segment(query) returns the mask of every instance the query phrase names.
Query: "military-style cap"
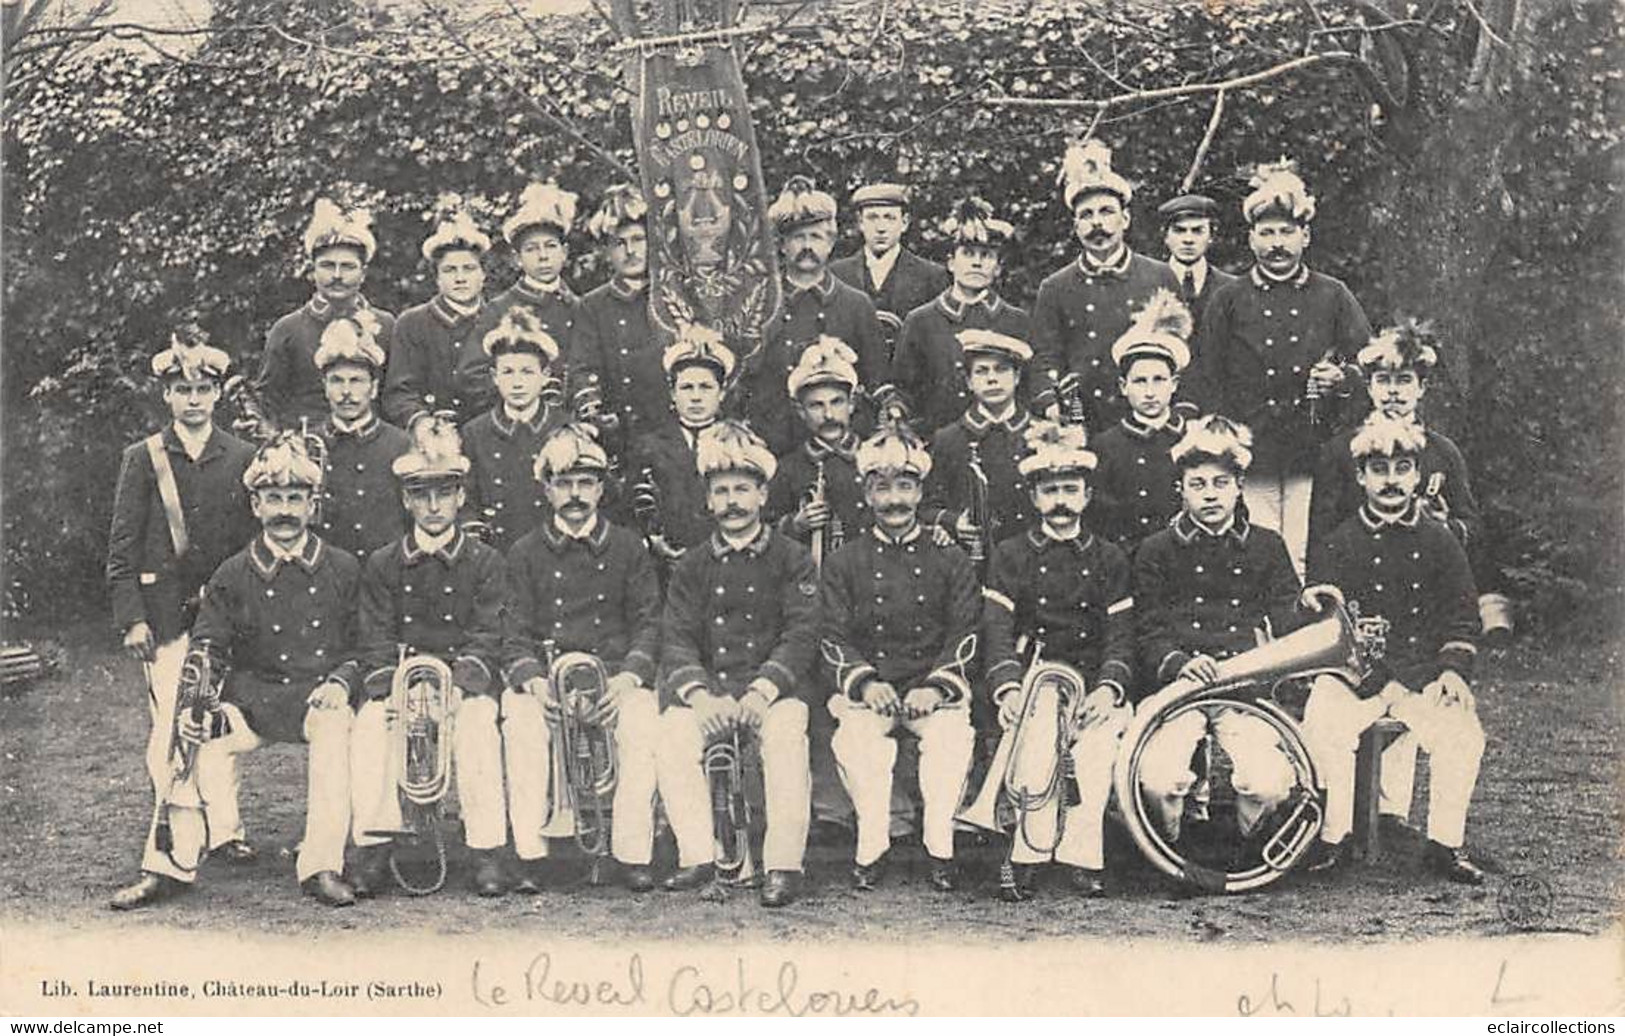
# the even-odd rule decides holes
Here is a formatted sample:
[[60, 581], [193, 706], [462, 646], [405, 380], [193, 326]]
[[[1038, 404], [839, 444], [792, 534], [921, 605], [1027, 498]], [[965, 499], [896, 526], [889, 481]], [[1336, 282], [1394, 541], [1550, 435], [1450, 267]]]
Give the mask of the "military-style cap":
[[1436, 337], [1431, 323], [1411, 319], [1377, 333], [1356, 356], [1357, 363], [1367, 371], [1382, 369], [1395, 370], [1410, 368], [1425, 374], [1437, 365]]
[[694, 365], [708, 366], [716, 372], [720, 383], [726, 384], [734, 371], [736, 359], [719, 332], [699, 324], [684, 324], [680, 328], [677, 338], [662, 354], [662, 365], [668, 379], [673, 379], [682, 368]]
[[376, 250], [376, 240], [371, 230], [372, 216], [368, 210], [360, 208], [346, 211], [330, 199], [320, 198], [315, 202], [312, 217], [306, 229], [303, 240], [306, 255], [313, 258], [318, 252], [331, 247], [346, 246], [358, 248], [363, 253], [363, 262], [370, 262]]
[[533, 475], [540, 482], [565, 473], [582, 472], [603, 476], [609, 469], [607, 453], [597, 440], [593, 425], [571, 423], [556, 429], [548, 438], [539, 451], [533, 465]]
[[890, 182], [869, 184], [859, 188], [852, 194], [850, 203], [856, 210], [871, 206], [896, 206], [906, 208], [910, 201], [910, 192], [906, 186]]
[[186, 380], [222, 379], [230, 366], [230, 357], [226, 352], [210, 345], [198, 335], [189, 331], [185, 340], [179, 333], [172, 333], [169, 346], [157, 353], [151, 361], [151, 368], [155, 377], [162, 379], [182, 378]]
[[1010, 222], [996, 218], [992, 205], [980, 197], [970, 196], [957, 203], [949, 216], [942, 224], [942, 231], [958, 245], [973, 244], [999, 248], [1010, 242], [1014, 238], [1015, 228]]
[[875, 472], [893, 476], [905, 474], [923, 478], [932, 470], [932, 459], [925, 442], [904, 425], [893, 429], [882, 430], [857, 446], [854, 456], [855, 466], [859, 474], [865, 476]]
[[1058, 178], [1063, 188], [1063, 198], [1069, 210], [1074, 209], [1079, 198], [1098, 192], [1114, 194], [1126, 207], [1132, 201], [1133, 189], [1128, 180], [1111, 169], [1112, 151], [1105, 143], [1095, 138], [1070, 144], [1064, 156]]
[[459, 480], [469, 472], [471, 465], [469, 459], [463, 453], [460, 435], [455, 424], [447, 418], [436, 413], [414, 422], [411, 432], [412, 444], [410, 449], [392, 463], [392, 472], [408, 486], [443, 480]]
[[809, 177], [798, 175], [789, 178], [778, 197], [768, 209], [768, 216], [780, 234], [786, 234], [803, 227], [836, 219], [838, 206], [832, 196], [818, 189]]
[[1180, 218], [1193, 217], [1201, 217], [1216, 221], [1219, 214], [1218, 205], [1212, 198], [1199, 194], [1184, 194], [1168, 200], [1158, 207], [1158, 214], [1165, 226]]
[[1169, 453], [1176, 466], [1183, 469], [1206, 463], [1215, 463], [1229, 467], [1238, 472], [1245, 472], [1251, 465], [1253, 437], [1250, 429], [1221, 415], [1214, 414], [1187, 422], [1185, 434]]
[[301, 486], [316, 489], [322, 485], [324, 472], [321, 466], [308, 455], [302, 434], [287, 432], [259, 448], [241, 477], [244, 485], [250, 491], [268, 487], [290, 487]]
[[482, 255], [490, 249], [491, 243], [489, 236], [479, 229], [466, 209], [460, 196], [446, 193], [437, 200], [434, 216], [437, 224], [435, 230], [422, 244], [421, 253], [425, 260], [435, 261], [439, 253], [454, 249], [464, 249]]
[[730, 472], [740, 472], [756, 477], [765, 483], [771, 480], [776, 471], [777, 460], [764, 442], [744, 424], [731, 420], [723, 420], [705, 429], [699, 434], [696, 444], [696, 466], [701, 477]]
[[968, 328], [959, 332], [955, 336], [966, 359], [978, 354], [989, 355], [1004, 359], [1021, 368], [1032, 359], [1033, 351], [1028, 343], [1016, 337], [987, 329]]
[[1242, 202], [1242, 212], [1250, 224], [1267, 217], [1283, 218], [1305, 226], [1312, 221], [1316, 212], [1316, 201], [1297, 172], [1296, 162], [1284, 156], [1276, 163], [1262, 163], [1257, 166], [1249, 184], [1254, 189]]
[[859, 382], [859, 376], [856, 369], [857, 355], [844, 341], [829, 335], [822, 335], [806, 348], [787, 378], [787, 391], [792, 399], [796, 399], [804, 389], [826, 384], [838, 384], [850, 391], [855, 390]]
[[598, 208], [588, 220], [587, 231], [596, 240], [605, 241], [624, 227], [642, 224], [646, 219], [648, 208], [641, 190], [633, 185], [623, 183], [614, 185], [607, 189]]
[[1156, 290], [1145, 306], [1137, 312], [1127, 331], [1116, 340], [1111, 349], [1112, 362], [1124, 373], [1136, 358], [1152, 356], [1165, 360], [1176, 374], [1183, 371], [1190, 363], [1190, 351], [1187, 343], [1194, 327], [1190, 312], [1174, 293], [1165, 288]]
[[319, 371], [325, 372], [332, 366], [343, 363], [367, 367], [376, 373], [382, 371], [386, 364], [386, 352], [377, 344], [377, 336], [381, 329], [380, 320], [372, 309], [358, 309], [353, 315], [336, 319], [329, 323], [320, 336], [320, 345], [312, 360]]
[[1350, 441], [1350, 453], [1356, 461], [1378, 455], [1391, 458], [1397, 455], [1419, 455], [1426, 447], [1426, 432], [1413, 418], [1395, 418], [1377, 411], [1367, 418]]
[[543, 183], [530, 183], [521, 194], [518, 206], [503, 224], [503, 235], [510, 245], [517, 246], [519, 238], [528, 230], [540, 227], [554, 230], [562, 237], [567, 236], [573, 225], [577, 209], [577, 194], [562, 190], [554, 181]]
[[493, 360], [502, 355], [528, 353], [539, 357], [546, 368], [559, 358], [560, 348], [555, 339], [543, 329], [539, 320], [528, 306], [515, 305], [504, 314], [496, 327], [487, 333], [482, 340], [482, 348]]
[[1034, 420], [1024, 434], [1030, 453], [1018, 462], [1018, 474], [1029, 480], [1094, 471], [1098, 463], [1097, 455], [1087, 449], [1087, 436], [1083, 425], [1066, 424], [1045, 420]]

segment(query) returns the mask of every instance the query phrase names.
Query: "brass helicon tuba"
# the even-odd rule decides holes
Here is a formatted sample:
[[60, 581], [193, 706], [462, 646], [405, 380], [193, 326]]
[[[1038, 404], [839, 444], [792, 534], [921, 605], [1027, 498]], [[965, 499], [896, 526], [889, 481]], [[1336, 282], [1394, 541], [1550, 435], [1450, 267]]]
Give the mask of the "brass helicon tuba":
[[613, 730], [603, 724], [587, 722], [583, 717], [598, 708], [608, 693], [608, 676], [600, 659], [588, 653], [575, 651], [556, 656], [551, 640], [544, 645], [549, 667], [548, 680], [560, 709], [557, 722], [551, 724], [552, 762], [547, 800], [550, 810], [542, 828], [549, 837], [573, 836], [583, 853], [593, 858], [593, 883], [597, 882], [599, 862], [610, 853], [610, 800], [618, 779]]
[[[223, 669], [216, 668], [207, 650], [201, 647], [193, 647], [187, 652], [182, 661], [172, 722], [177, 728], [182, 715], [188, 715], [194, 724], [202, 724], [213, 719], [219, 712], [226, 673]], [[175, 788], [188, 780], [194, 769], [198, 747], [172, 735], [170, 756], [171, 772], [169, 787], [159, 801], [154, 838], [155, 848], [166, 854], [172, 854], [174, 849], [173, 833], [170, 816]]]
[[397, 845], [391, 846], [390, 870], [401, 890], [413, 895], [430, 895], [443, 887], [447, 876], [445, 843], [441, 825], [444, 798], [451, 784], [453, 765], [453, 720], [460, 696], [449, 665], [432, 655], [408, 655], [402, 646], [387, 705], [392, 725], [391, 751], [384, 793], [400, 796], [403, 830], [370, 834], [388, 834], [399, 842], [429, 840], [434, 850], [433, 877], [425, 882], [407, 877]]

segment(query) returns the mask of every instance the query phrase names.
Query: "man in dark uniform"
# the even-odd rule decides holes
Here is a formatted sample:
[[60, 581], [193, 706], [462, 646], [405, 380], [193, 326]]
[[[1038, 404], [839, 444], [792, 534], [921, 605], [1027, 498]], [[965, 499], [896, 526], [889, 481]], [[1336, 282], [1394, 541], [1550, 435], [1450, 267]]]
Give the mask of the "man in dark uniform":
[[744, 426], [726, 421], [701, 435], [696, 457], [716, 526], [710, 539], [687, 553], [672, 574], [662, 628], [662, 734], [657, 756], [660, 792], [677, 839], [681, 869], [665, 883], [670, 890], [694, 889], [714, 873], [715, 846], [709, 794], [701, 763], [705, 742], [741, 730], [750, 734], [745, 752], [759, 755], [765, 793], [766, 830], [760, 865], [767, 872], [759, 895], [763, 906], [780, 907], [793, 901], [799, 888], [809, 824], [808, 685], [818, 641], [818, 589], [807, 550], [761, 520], [776, 462], [764, 443]]
[[857, 890], [874, 890], [883, 872], [888, 851], [893, 774], [898, 746], [895, 737], [905, 731], [919, 740], [919, 785], [924, 807], [922, 834], [931, 863], [930, 883], [941, 892], [956, 888], [953, 854], [954, 817], [969, 770], [975, 740], [969, 716], [978, 616], [977, 584], [973, 568], [958, 547], [937, 545], [920, 529], [917, 512], [931, 460], [923, 442], [906, 429], [882, 431], [857, 448], [857, 462], [875, 524], [829, 558], [822, 577], [823, 625], [822, 656], [828, 666], [834, 692], [826, 706], [838, 724], [831, 742], [842, 782], [856, 810], [858, 834], [852, 878]]
[[484, 290], [486, 276], [484, 257], [492, 246], [489, 237], [478, 228], [455, 195], [442, 199], [440, 223], [422, 245], [422, 253], [435, 277], [437, 293], [430, 301], [407, 309], [399, 317], [382, 393], [382, 409], [387, 420], [405, 430], [417, 415], [449, 410], [464, 422], [479, 413], [463, 399], [455, 376], [466, 354], [481, 347], [474, 333], [485, 307]]
[[1455, 883], [1481, 885], [1486, 877], [1463, 850], [1467, 814], [1486, 742], [1468, 682], [1477, 657], [1475, 591], [1466, 552], [1450, 530], [1424, 513], [1418, 494], [1421, 478], [1419, 460], [1428, 440], [1416, 423], [1374, 414], [1349, 444], [1367, 500], [1358, 512], [1335, 530], [1311, 571], [1304, 602], [1313, 607], [1326, 598], [1346, 600], [1363, 621], [1382, 620], [1386, 625], [1384, 658], [1360, 688], [1352, 688], [1334, 676], [1317, 677], [1305, 711], [1303, 732], [1326, 787], [1326, 817], [1309, 868], [1319, 871], [1339, 864], [1346, 856], [1346, 837], [1352, 826], [1355, 754], [1361, 731], [1385, 714], [1401, 721], [1430, 757], [1427, 864]]
[[[217, 566], [250, 539], [255, 525], [241, 480], [254, 448], [213, 425], [213, 413], [230, 360], [228, 354], [205, 343], [190, 329], [154, 357], [151, 371], [161, 382], [170, 420], [163, 429], [124, 449], [113, 507], [106, 567], [115, 626], [122, 633], [124, 649], [143, 663], [150, 720], [146, 764], [159, 801], [170, 782], [177, 687], [201, 588]], [[256, 854], [243, 840], [239, 823], [211, 816], [212, 849], [223, 858], [248, 861]], [[166, 884], [153, 874], [178, 875], [150, 858], [141, 890], [127, 890], [114, 900], [114, 906], [138, 906], [164, 892]]]
[[330, 547], [307, 529], [322, 476], [320, 467], [305, 454], [300, 437], [290, 433], [261, 449], [241, 476], [263, 530], [248, 546], [224, 561], [209, 579], [192, 639], [193, 650], [206, 653], [214, 672], [226, 671], [219, 709], [197, 720], [189, 709], [178, 718], [176, 735], [196, 753], [184, 781], [173, 768], [144, 852], [142, 879], [113, 897], [115, 909], [140, 907], [192, 886], [203, 856], [209, 827], [221, 806], [236, 814], [236, 757], [269, 740], [310, 744], [306, 826], [297, 857], [297, 877], [307, 893], [330, 907], [354, 904], [353, 892], [340, 877], [349, 822], [350, 685], [343, 675], [353, 649], [358, 562], [346, 552]]
[[1359, 376], [1352, 357], [1371, 339], [1371, 328], [1357, 300], [1341, 281], [1309, 269], [1303, 262], [1316, 203], [1289, 161], [1260, 167], [1242, 207], [1251, 227], [1249, 240], [1256, 260], [1250, 272], [1218, 290], [1209, 302], [1197, 334], [1200, 345], [1192, 375], [1210, 396], [1208, 408], [1248, 424], [1254, 431], [1256, 456], [1246, 484], [1245, 504], [1253, 521], [1281, 532], [1300, 577], [1305, 567], [1312, 474], [1318, 451], [1337, 421], [1340, 401], [1349, 396]]
[[369, 310], [379, 319], [377, 338], [386, 355], [390, 350], [395, 320], [392, 314], [372, 306], [360, 292], [376, 248], [369, 211], [359, 209], [346, 212], [329, 199], [318, 199], [303, 240], [305, 254], [312, 268], [315, 293], [305, 305], [277, 320], [269, 331], [261, 366], [253, 384], [272, 422], [279, 428], [298, 430], [303, 420], [312, 430], [324, 422], [328, 410], [321, 377], [314, 363], [322, 332], [331, 320]]
[[1123, 413], [1108, 350], [1129, 326], [1133, 314], [1143, 307], [1157, 288], [1179, 289], [1167, 265], [1132, 251], [1125, 240], [1131, 218], [1132, 186], [1111, 168], [1111, 150], [1095, 139], [1069, 147], [1062, 165], [1063, 197], [1083, 248], [1077, 260], [1045, 278], [1040, 286], [1032, 315], [1036, 378], [1033, 384], [1034, 409], [1055, 419], [1061, 413], [1056, 390], [1064, 387], [1080, 403], [1088, 429], [1106, 428]]
[[770, 484], [766, 518], [777, 523], [779, 530], [805, 544], [821, 539], [814, 565], [818, 565], [844, 543], [865, 533], [872, 521], [863, 492], [863, 480], [855, 465], [856, 434], [852, 430], [852, 405], [858, 382], [854, 353], [841, 341], [825, 336], [807, 348], [786, 382], [798, 415], [810, 433], [804, 442], [779, 458], [778, 470]]
[[319, 434], [326, 447], [326, 470], [315, 529], [327, 542], [361, 558], [405, 533], [405, 515], [394, 506], [396, 487], [391, 470], [392, 462], [408, 450], [411, 442], [406, 431], [380, 420], [375, 410], [379, 381], [384, 372], [385, 354], [376, 341], [377, 322], [369, 311], [329, 323], [315, 357], [331, 411]]
[[842, 281], [864, 292], [874, 302], [888, 348], [888, 357], [908, 314], [946, 290], [950, 276], [943, 266], [915, 254], [900, 243], [910, 227], [910, 193], [904, 185], [877, 182], [860, 187], [852, 196], [849, 204], [857, 211], [857, 224], [864, 243], [856, 253], [830, 263], [830, 271]]
[[[958, 334], [965, 329], [990, 330], [1026, 341], [1031, 340], [1031, 325], [1027, 312], [1002, 300], [996, 289], [1004, 250], [1013, 242], [1014, 226], [994, 216], [992, 207], [980, 198], [970, 197], [961, 202], [943, 227], [954, 247], [949, 263], [953, 283], [929, 303], [907, 313], [890, 370], [890, 381], [914, 427], [930, 432], [956, 421], [970, 406], [971, 396]], [[1030, 386], [1023, 385], [1023, 400], [1030, 396]], [[885, 401], [885, 389], [876, 392]]]

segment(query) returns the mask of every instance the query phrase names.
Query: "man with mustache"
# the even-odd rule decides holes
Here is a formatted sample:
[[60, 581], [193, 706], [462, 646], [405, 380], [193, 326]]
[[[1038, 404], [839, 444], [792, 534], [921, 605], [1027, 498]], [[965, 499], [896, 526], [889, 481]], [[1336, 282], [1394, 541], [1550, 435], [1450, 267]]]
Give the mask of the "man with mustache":
[[762, 348], [750, 360], [740, 383], [744, 391], [743, 413], [776, 453], [782, 454], [800, 443], [802, 434], [785, 391], [786, 378], [808, 346], [824, 335], [839, 339], [855, 352], [861, 385], [872, 389], [884, 383], [889, 358], [874, 304], [862, 291], [833, 276], [827, 265], [835, 241], [837, 208], [834, 199], [805, 176], [791, 177], [767, 213], [778, 234], [783, 290], [780, 305], [764, 327]]
[[1290, 160], [1260, 166], [1252, 181], [1253, 189], [1241, 206], [1251, 226], [1249, 241], [1256, 260], [1250, 273], [1220, 288], [1209, 302], [1197, 335], [1200, 345], [1192, 377], [1206, 388], [1209, 409], [1229, 415], [1253, 428], [1258, 452], [1246, 483], [1246, 507], [1255, 522], [1281, 532], [1300, 577], [1306, 560], [1313, 467], [1320, 447], [1330, 435], [1359, 375], [1351, 359], [1371, 339], [1371, 327], [1357, 300], [1341, 281], [1310, 269], [1303, 261], [1316, 202]]
[[1064, 866], [1072, 890], [1087, 898], [1105, 894], [1104, 823], [1118, 741], [1131, 715], [1127, 694], [1133, 684], [1134, 618], [1129, 563], [1122, 550], [1093, 533], [1084, 519], [1091, 497], [1089, 479], [1097, 464], [1080, 427], [1035, 420], [1027, 429], [1032, 451], [1019, 465], [1040, 520], [1033, 528], [1004, 539], [994, 551], [983, 596], [983, 625], [987, 638], [987, 685], [1002, 729], [1014, 727], [1025, 706], [1022, 690], [1029, 662], [1017, 646], [1025, 643], [1037, 658], [1073, 665], [1088, 683], [1077, 730], [1067, 731], [1077, 804], [1051, 803], [1017, 823], [1010, 854], [1011, 872], [1001, 886], [1001, 898], [1013, 902], [1032, 898], [1036, 868], [1051, 860]]
[[766, 516], [777, 523], [781, 531], [806, 544], [822, 529], [826, 551], [832, 554], [842, 543], [866, 532], [871, 520], [854, 456], [859, 439], [852, 429], [852, 406], [858, 383], [855, 353], [840, 340], [824, 336], [807, 348], [786, 380], [797, 414], [810, 434], [802, 444], [782, 455], [770, 488]]
[[325, 419], [328, 408], [321, 376], [314, 363], [323, 330], [331, 321], [365, 311], [373, 314], [378, 322], [377, 343], [388, 355], [395, 322], [393, 315], [375, 307], [360, 292], [376, 248], [369, 211], [362, 209], [346, 211], [327, 198], [318, 199], [303, 238], [304, 253], [310, 265], [315, 292], [306, 304], [277, 320], [268, 333], [260, 370], [254, 379], [254, 389], [266, 408], [267, 417], [280, 428], [298, 430], [302, 420], [313, 429]]
[[[1209, 685], [1218, 677], [1217, 663], [1257, 646], [1256, 630], [1267, 625], [1279, 636], [1299, 623], [1296, 607], [1300, 585], [1279, 534], [1251, 523], [1237, 510], [1252, 459], [1250, 431], [1219, 415], [1188, 421], [1184, 435], [1172, 452], [1183, 508], [1171, 525], [1143, 540], [1134, 560], [1135, 609], [1142, 678], [1135, 702], [1176, 681], [1196, 687]], [[1201, 711], [1191, 710], [1161, 728], [1144, 749], [1138, 783], [1152, 817], [1170, 841], [1178, 840], [1187, 817], [1206, 821], [1206, 774], [1200, 783], [1192, 768], [1193, 751], [1210, 734], [1232, 762], [1230, 781], [1235, 792], [1237, 836], [1244, 841], [1260, 832], [1260, 822], [1291, 794], [1297, 778], [1273, 728], [1261, 719], [1226, 708], [1211, 720]]]
[[908, 313], [932, 300], [949, 285], [949, 273], [941, 265], [921, 257], [900, 244], [910, 227], [910, 191], [906, 186], [893, 183], [873, 183], [862, 186], [852, 194], [850, 203], [857, 213], [857, 224], [864, 243], [855, 254], [831, 262], [830, 271], [844, 282], [866, 293], [873, 301], [885, 335], [888, 357]]
[[1307, 864], [1312, 871], [1336, 867], [1347, 858], [1347, 836], [1352, 827], [1355, 754], [1360, 733], [1384, 714], [1402, 722], [1431, 760], [1425, 864], [1450, 881], [1478, 886], [1486, 879], [1464, 850], [1466, 818], [1486, 742], [1468, 679], [1473, 675], [1478, 627], [1472, 572], [1463, 546], [1444, 524], [1427, 515], [1417, 496], [1427, 435], [1415, 422], [1378, 413], [1370, 416], [1349, 445], [1366, 498], [1359, 511], [1334, 531], [1312, 567], [1303, 603], [1313, 609], [1330, 600], [1348, 601], [1364, 621], [1386, 621], [1385, 652], [1379, 664], [1357, 689], [1334, 676], [1317, 677], [1305, 710], [1303, 731], [1326, 788], [1326, 811], [1320, 839]]
[[553, 770], [551, 729], [560, 719], [559, 689], [550, 684], [549, 660], [577, 650], [598, 657], [609, 675], [604, 700], [581, 720], [586, 724], [612, 729], [617, 780], [610, 805], [613, 815], [610, 847], [627, 888], [640, 893], [654, 888], [651, 867], [656, 780], [655, 753], [659, 708], [654, 690], [661, 600], [655, 568], [639, 534], [609, 523], [600, 512], [610, 460], [590, 426], [571, 424], [554, 430], [536, 459], [535, 476], [547, 492], [552, 518], [520, 539], [508, 553], [510, 599], [504, 622], [505, 691], [502, 696], [504, 755], [510, 821], [521, 870], [515, 888], [528, 894], [542, 890], [554, 877], [548, 864], [549, 838], [570, 838], [576, 832], [548, 779]]
[[807, 550], [761, 520], [776, 462], [764, 443], [743, 425], [725, 421], [699, 436], [696, 461], [716, 528], [709, 540], [686, 553], [672, 573], [662, 626], [661, 689], [665, 709], [657, 753], [660, 791], [677, 840], [681, 869], [665, 882], [669, 890], [695, 889], [712, 878], [716, 851], [707, 782], [701, 764], [705, 741], [744, 733], [744, 753], [758, 756], [765, 790], [766, 829], [760, 865], [766, 872], [759, 896], [763, 906], [779, 908], [793, 901], [799, 890], [809, 824], [807, 683], [818, 642], [818, 587]]
[[327, 448], [325, 476], [315, 530], [331, 544], [361, 558], [404, 534], [406, 517], [392, 505], [395, 487], [390, 465], [410, 448], [410, 436], [399, 428], [380, 420], [374, 409], [386, 356], [375, 340], [379, 325], [371, 312], [362, 310], [353, 316], [332, 321], [324, 331], [315, 359], [331, 410], [319, 433]]
[[506, 890], [501, 857], [508, 829], [503, 790], [502, 747], [497, 725], [502, 635], [501, 618], [505, 600], [504, 561], [499, 551], [466, 534], [456, 523], [470, 466], [454, 424], [442, 416], [429, 416], [414, 423], [412, 449], [391, 465], [413, 526], [406, 535], [372, 553], [364, 563], [360, 586], [358, 674], [363, 691], [352, 738], [353, 840], [358, 850], [350, 879], [357, 897], [368, 898], [383, 891], [394, 833], [403, 829], [395, 749], [403, 717], [390, 718], [388, 700], [398, 666], [415, 654], [434, 656], [450, 667], [456, 692], [448, 730], [460, 816], [475, 863], [474, 886], [480, 896], [501, 896]]
[[1135, 252], [1127, 244], [1133, 194], [1131, 183], [1111, 168], [1111, 150], [1098, 139], [1070, 145], [1061, 166], [1062, 195], [1083, 248], [1077, 260], [1042, 281], [1033, 310], [1033, 340], [1037, 381], [1032, 385], [1034, 409], [1055, 419], [1061, 414], [1057, 390], [1081, 407], [1088, 429], [1105, 429], [1123, 413], [1108, 348], [1127, 330], [1133, 314], [1144, 306], [1157, 288], [1178, 291], [1178, 284], [1167, 265]]
[[971, 763], [974, 735], [970, 720], [971, 679], [976, 655], [977, 587], [973, 567], [957, 546], [939, 546], [923, 533], [916, 515], [932, 460], [923, 443], [905, 428], [880, 432], [857, 447], [856, 460], [874, 523], [868, 535], [859, 535], [828, 559], [822, 579], [823, 637], [820, 649], [835, 688], [827, 709], [838, 722], [831, 742], [841, 779], [855, 807], [858, 827], [852, 881], [858, 891], [874, 890], [886, 869], [897, 736], [907, 732], [919, 741], [919, 787], [923, 802], [923, 839], [930, 862], [930, 884], [941, 892], [953, 891], [957, 883], [953, 860], [954, 817]]
[[954, 247], [948, 263], [953, 282], [933, 300], [907, 314], [891, 365], [890, 380], [910, 415], [911, 423], [925, 430], [939, 429], [958, 419], [970, 406], [971, 396], [957, 333], [967, 329], [989, 330], [1026, 341], [1032, 337], [1028, 312], [1003, 300], [996, 289], [1004, 251], [1014, 240], [1014, 225], [995, 217], [992, 206], [974, 195], [961, 201], [943, 227]]
[[[252, 537], [255, 523], [241, 478], [254, 454], [254, 448], [214, 425], [213, 414], [231, 358], [223, 351], [208, 345], [196, 329], [179, 330], [151, 362], [152, 375], [160, 382], [169, 420], [161, 430], [126, 447], [121, 458], [105, 565], [114, 623], [122, 635], [124, 651], [143, 663], [150, 723], [145, 758], [156, 798], [170, 782], [176, 695], [202, 588], [215, 569]], [[114, 896], [115, 910], [143, 905], [171, 892], [185, 875], [159, 854], [149, 853], [143, 861], [144, 878]], [[246, 863], [258, 855], [244, 840], [239, 825], [212, 816], [208, 828], [216, 856]]]
[[467, 353], [479, 350], [480, 340], [473, 335], [486, 306], [483, 292], [486, 276], [484, 257], [491, 248], [490, 238], [477, 227], [457, 196], [448, 195], [438, 203], [438, 227], [422, 244], [421, 252], [435, 279], [436, 295], [426, 303], [404, 310], [396, 324], [394, 346], [382, 392], [382, 408], [388, 421], [407, 429], [418, 415], [449, 410], [463, 423], [479, 413], [463, 396], [456, 375]]

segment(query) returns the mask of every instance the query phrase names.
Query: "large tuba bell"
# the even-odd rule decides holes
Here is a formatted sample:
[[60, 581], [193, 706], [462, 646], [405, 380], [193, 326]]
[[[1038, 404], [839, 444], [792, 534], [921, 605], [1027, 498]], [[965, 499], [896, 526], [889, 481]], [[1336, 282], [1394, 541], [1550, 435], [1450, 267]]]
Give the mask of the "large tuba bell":
[[[446, 880], [447, 870], [444, 836], [440, 826], [444, 799], [452, 779], [453, 719], [460, 696], [448, 664], [431, 655], [407, 655], [404, 647], [391, 684], [388, 709], [393, 727], [390, 764], [384, 772], [392, 787], [386, 787], [385, 794], [399, 794], [404, 828], [398, 832], [370, 832], [387, 834], [397, 839], [390, 855], [390, 870], [401, 890], [413, 895], [427, 895], [440, 890]], [[402, 841], [419, 841], [426, 838], [432, 842], [435, 858], [430, 881], [417, 881], [406, 876], [398, 850]]]
[[[188, 715], [194, 725], [204, 725], [206, 730], [220, 710], [225, 674], [224, 670], [215, 667], [207, 650], [195, 646], [187, 652], [182, 661], [172, 722], [177, 728], [182, 715]], [[194, 768], [198, 746], [183, 741], [179, 736], [172, 736], [170, 760], [171, 768], [169, 788], [159, 800], [154, 838], [155, 846], [161, 853], [172, 854], [174, 847], [170, 815], [175, 789], [189, 779]]]
[[[1240, 892], [1267, 886], [1291, 870], [1312, 846], [1322, 824], [1321, 798], [1314, 764], [1296, 721], [1277, 700], [1277, 692], [1287, 684], [1327, 673], [1357, 684], [1365, 667], [1364, 640], [1347, 613], [1338, 605], [1326, 618], [1219, 663], [1217, 679], [1204, 687], [1178, 679], [1141, 702], [1121, 741], [1113, 788], [1130, 835], [1152, 864], [1165, 873], [1209, 892]], [[1192, 712], [1201, 713], [1205, 731], [1213, 731], [1212, 721], [1227, 711], [1268, 724], [1293, 771], [1294, 783], [1288, 794], [1243, 840], [1199, 857], [1182, 839], [1170, 839], [1156, 819], [1141, 789], [1141, 771], [1147, 748], [1160, 731]], [[1207, 733], [1210, 756], [1213, 733]]]
[[598, 863], [610, 851], [609, 802], [618, 778], [612, 730], [600, 724], [590, 723], [583, 718], [597, 709], [608, 693], [608, 676], [600, 659], [586, 652], [567, 652], [554, 658], [551, 642], [545, 646], [549, 660], [549, 682], [559, 706], [559, 720], [552, 725], [552, 766], [547, 800], [551, 807], [542, 832], [549, 837], [573, 836], [584, 854], [594, 858], [595, 878]]

